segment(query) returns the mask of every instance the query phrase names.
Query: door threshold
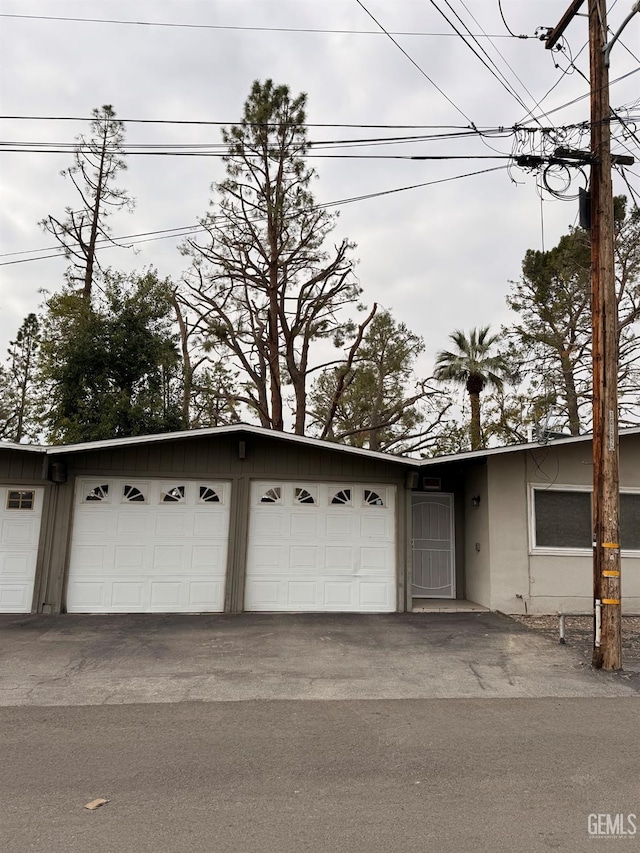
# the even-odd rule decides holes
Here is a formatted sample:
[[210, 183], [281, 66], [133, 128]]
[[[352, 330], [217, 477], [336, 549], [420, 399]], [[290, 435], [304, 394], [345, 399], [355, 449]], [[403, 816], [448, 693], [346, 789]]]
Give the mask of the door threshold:
[[412, 601], [412, 612], [417, 613], [432, 613], [439, 612], [444, 613], [467, 612], [488, 612], [489, 608], [471, 601], [466, 600], [427, 598], [414, 598]]

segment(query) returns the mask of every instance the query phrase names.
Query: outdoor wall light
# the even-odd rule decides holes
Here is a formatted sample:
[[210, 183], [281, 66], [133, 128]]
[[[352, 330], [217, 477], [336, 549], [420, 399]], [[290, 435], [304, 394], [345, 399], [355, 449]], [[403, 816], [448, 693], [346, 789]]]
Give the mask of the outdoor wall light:
[[481, 500], [481, 499], [480, 495], [476, 495], [472, 497], [471, 502], [472, 506], [475, 507], [479, 507]]

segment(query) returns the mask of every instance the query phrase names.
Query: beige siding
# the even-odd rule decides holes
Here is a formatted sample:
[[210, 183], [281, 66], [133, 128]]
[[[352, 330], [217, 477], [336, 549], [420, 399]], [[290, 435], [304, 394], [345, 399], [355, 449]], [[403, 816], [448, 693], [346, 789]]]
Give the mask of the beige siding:
[[491, 609], [511, 613], [524, 612], [524, 604], [529, 594], [527, 531], [527, 493], [525, 481], [526, 458], [522, 452], [488, 458], [489, 477], [488, 498], [490, 535], [491, 585]]
[[[465, 491], [465, 559], [466, 575], [465, 592], [467, 599], [487, 607], [491, 607], [491, 565], [487, 465], [481, 464], [470, 468], [467, 475]], [[480, 496], [480, 504], [476, 507], [472, 506], [471, 501], [474, 496]]]

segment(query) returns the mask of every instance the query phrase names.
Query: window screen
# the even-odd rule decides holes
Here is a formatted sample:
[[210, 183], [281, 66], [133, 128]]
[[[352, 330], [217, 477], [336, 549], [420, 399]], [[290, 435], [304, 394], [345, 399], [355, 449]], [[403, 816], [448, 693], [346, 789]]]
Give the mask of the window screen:
[[622, 549], [631, 550], [640, 550], [640, 494], [623, 493], [620, 497], [620, 542]]
[[535, 542], [537, 547], [560, 548], [592, 548], [592, 520], [591, 495], [587, 492], [551, 490], [536, 490], [534, 494], [535, 506]]

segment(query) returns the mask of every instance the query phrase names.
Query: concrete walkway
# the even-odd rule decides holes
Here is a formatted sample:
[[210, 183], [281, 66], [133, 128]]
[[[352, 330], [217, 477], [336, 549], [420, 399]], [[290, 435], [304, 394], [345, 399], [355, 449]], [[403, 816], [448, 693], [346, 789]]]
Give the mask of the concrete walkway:
[[30, 705], [43, 706], [229, 701], [267, 699], [390, 699], [638, 696], [640, 679], [634, 675], [593, 672], [574, 651], [535, 634], [507, 618], [491, 613], [374, 615], [225, 615], [10, 616], [0, 617], [0, 706]]

